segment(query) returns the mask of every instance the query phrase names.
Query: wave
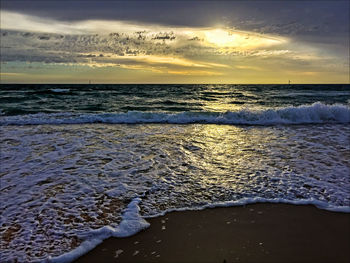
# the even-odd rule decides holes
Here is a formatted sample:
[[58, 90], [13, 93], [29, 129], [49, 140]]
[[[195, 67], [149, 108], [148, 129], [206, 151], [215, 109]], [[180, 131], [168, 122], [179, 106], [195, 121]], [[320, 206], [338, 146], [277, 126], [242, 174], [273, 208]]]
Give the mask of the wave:
[[88, 231], [88, 232], [80, 234], [79, 237], [86, 240], [78, 247], [69, 252], [59, 256], [55, 257], [50, 257], [41, 262], [66, 263], [71, 262], [75, 260], [87, 252], [94, 248], [104, 240], [110, 237], [119, 237], [119, 238], [131, 236], [150, 226], [150, 225], [139, 213], [140, 209], [138, 205], [141, 200], [140, 198], [134, 198], [129, 204], [125, 210], [122, 216], [122, 220], [118, 227], [114, 228], [110, 226], [105, 226], [101, 228]]
[[241, 110], [229, 112], [195, 112], [191, 111], [178, 113], [154, 112], [149, 112], [131, 111], [123, 113], [88, 113], [84, 114], [72, 113], [41, 113], [12, 116], [0, 116], [0, 125], [31, 125], [54, 124], [75, 124], [96, 123], [119, 124], [165, 123], [174, 124], [190, 124], [194, 123], [213, 124], [261, 125], [296, 124], [317, 124], [340, 123], [350, 123], [350, 106], [339, 104], [328, 105], [318, 102], [310, 105], [293, 106], [281, 108], [275, 108], [260, 110], [241, 109]]
[[56, 88], [55, 89], [51, 89], [49, 90], [55, 93], [63, 93], [70, 92], [70, 89], [66, 89]]
[[305, 97], [331, 97], [346, 96], [350, 96], [350, 92], [348, 91], [342, 91], [344, 92], [336, 91], [320, 91], [304, 92], [299, 91], [301, 92], [294, 91], [296, 92], [291, 92], [283, 94], [273, 95], [270, 96], [276, 98], [283, 97], [281, 98], [286, 97], [295, 98], [296, 96]]

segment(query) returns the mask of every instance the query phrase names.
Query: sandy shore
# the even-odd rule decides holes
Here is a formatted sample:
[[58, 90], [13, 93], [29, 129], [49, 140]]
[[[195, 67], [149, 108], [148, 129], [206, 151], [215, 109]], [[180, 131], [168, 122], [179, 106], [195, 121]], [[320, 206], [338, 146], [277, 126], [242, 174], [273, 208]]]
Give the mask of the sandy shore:
[[330, 212], [318, 209], [312, 206], [302, 206], [279, 204], [255, 204], [242, 207], [218, 208], [199, 211], [174, 212], [161, 217], [147, 220], [152, 224], [149, 228], [132, 237], [119, 239], [113, 238], [106, 240], [96, 248], [80, 258], [75, 262], [176, 262], [269, 262], [350, 262], [350, 214]]

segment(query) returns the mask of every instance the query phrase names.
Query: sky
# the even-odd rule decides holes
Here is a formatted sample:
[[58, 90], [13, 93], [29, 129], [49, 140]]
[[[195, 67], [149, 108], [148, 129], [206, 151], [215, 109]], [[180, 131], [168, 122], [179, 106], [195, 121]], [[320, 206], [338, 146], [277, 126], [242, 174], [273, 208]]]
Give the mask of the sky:
[[141, 1], [127, 0], [110, 1], [32, 0], [23, 1], [13, 0], [1, 0], [1, 83], [90, 83], [161, 83], [224, 83], [243, 84], [288, 83], [289, 79], [293, 83], [350, 83], [349, 70], [349, 61], [350, 1], [334, 0], [273, 0], [269, 1], [257, 0], [231, 1], [227, 0], [207, 1], [200, 0], [158, 1], [145, 0]]

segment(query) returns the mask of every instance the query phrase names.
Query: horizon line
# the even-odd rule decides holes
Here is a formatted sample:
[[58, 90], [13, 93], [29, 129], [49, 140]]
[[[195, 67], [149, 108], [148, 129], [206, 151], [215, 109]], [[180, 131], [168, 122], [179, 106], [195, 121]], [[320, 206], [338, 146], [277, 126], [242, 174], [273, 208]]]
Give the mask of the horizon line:
[[350, 81], [349, 83], [291, 83], [289, 84], [288, 82], [284, 83], [1, 83], [0, 81], [0, 85], [350, 85]]

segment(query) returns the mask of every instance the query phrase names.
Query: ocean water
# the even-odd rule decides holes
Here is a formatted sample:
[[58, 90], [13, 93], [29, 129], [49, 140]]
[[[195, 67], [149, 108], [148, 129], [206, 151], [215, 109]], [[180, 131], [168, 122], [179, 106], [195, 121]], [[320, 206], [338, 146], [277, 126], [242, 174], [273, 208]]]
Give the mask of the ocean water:
[[313, 204], [322, 209], [350, 213], [350, 85], [5, 85], [0, 87], [0, 190], [1, 262], [8, 262], [70, 262], [110, 236], [121, 237], [131, 235], [148, 226], [147, 219], [173, 210], [196, 209], [219, 206], [231, 206], [259, 202], [276, 202], [298, 204]]

